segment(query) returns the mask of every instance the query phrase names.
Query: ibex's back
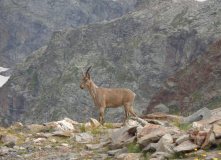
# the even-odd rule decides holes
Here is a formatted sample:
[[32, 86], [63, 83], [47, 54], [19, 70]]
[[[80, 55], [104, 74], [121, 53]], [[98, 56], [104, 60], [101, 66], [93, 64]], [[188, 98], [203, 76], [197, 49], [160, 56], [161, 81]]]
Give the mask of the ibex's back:
[[127, 103], [133, 103], [134, 100], [136, 95], [135, 93], [128, 89], [117, 89], [101, 88], [97, 88], [98, 98], [105, 102], [106, 106], [106, 108], [115, 108], [126, 104]]
[[132, 104], [135, 98], [136, 94], [131, 91], [132, 90], [126, 89], [116, 89], [102, 88], [98, 88], [94, 83], [91, 78], [89, 73], [88, 72], [91, 67], [89, 67], [86, 72], [86, 74], [85, 76], [83, 71], [82, 69], [83, 77], [82, 82], [80, 86], [80, 88], [85, 89], [83, 88], [87, 87], [95, 105], [96, 106], [99, 108], [100, 112], [99, 116], [99, 120], [103, 125], [104, 121], [104, 109], [107, 108], [115, 108], [123, 105], [125, 109], [126, 117], [125, 121], [124, 121], [123, 125], [125, 125], [129, 117], [129, 113], [134, 114], [132, 115], [137, 116], [136, 112], [133, 109]]

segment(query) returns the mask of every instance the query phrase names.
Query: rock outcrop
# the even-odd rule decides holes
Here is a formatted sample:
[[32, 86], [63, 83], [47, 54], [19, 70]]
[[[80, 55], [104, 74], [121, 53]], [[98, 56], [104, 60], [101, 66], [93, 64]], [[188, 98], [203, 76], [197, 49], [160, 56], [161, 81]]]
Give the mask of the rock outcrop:
[[93, 2], [86, 0], [65, 0], [67, 1], [59, 0], [55, 1], [51, 0], [40, 1], [30, 0], [1, 0], [0, 5], [0, 66], [9, 67], [14, 66], [15, 63], [22, 62], [25, 57], [41, 47], [48, 44], [50, 40], [51, 35], [55, 30], [59, 30], [69, 28], [76, 28], [80, 26], [85, 25], [92, 23], [111, 20], [120, 17], [133, 9], [137, 2], [137, 0], [94, 0]]
[[[85, 123], [79, 123], [68, 118], [62, 120], [45, 123], [42, 125], [36, 124], [24, 125], [20, 122], [18, 122], [6, 129], [0, 127], [0, 159], [44, 159], [53, 159], [57, 160], [64, 159], [95, 159], [100, 160], [104, 159], [131, 160], [142, 160], [187, 159], [220, 159], [221, 155], [219, 147], [221, 143], [221, 118], [219, 113], [219, 119], [216, 114], [208, 119], [199, 121], [195, 121], [187, 128], [180, 125], [180, 122], [175, 119], [168, 119], [168, 117], [176, 117], [176, 115], [172, 115], [164, 114], [164, 120], [162, 114], [150, 114], [145, 119], [137, 118], [133, 120], [131, 118], [125, 127], [120, 127], [120, 124], [112, 123], [106, 123], [102, 126], [94, 126], [92, 121]], [[194, 123], [202, 124], [200, 128], [193, 128]], [[150, 118], [153, 117], [160, 119], [157, 124]], [[166, 126], [169, 122], [170, 127]]]
[[[159, 104], [163, 104], [169, 107], [171, 111], [179, 111], [183, 114], [188, 114], [200, 109], [204, 107], [208, 107], [209, 109], [213, 109], [221, 106], [221, 41], [219, 41], [207, 48], [205, 52], [194, 60], [188, 65], [177, 72], [167, 79], [164, 84], [161, 88], [151, 100], [147, 108], [147, 112], [151, 112], [151, 109]], [[211, 116], [207, 108], [198, 113], [198, 115], [195, 115], [191, 118], [202, 118], [206, 116]]]
[[[38, 50], [28, 57], [23, 64], [19, 64], [15, 69], [10, 79], [0, 90], [0, 118], [2, 123], [6, 125], [20, 120], [24, 124], [45, 122], [69, 117], [77, 121], [88, 121], [90, 116], [94, 118], [98, 116], [98, 109], [94, 107], [93, 103], [87, 91], [83, 91], [78, 88], [81, 80], [81, 67], [93, 65], [91, 72], [91, 76], [98, 87], [108, 87], [112, 82], [116, 88], [129, 88], [137, 94], [134, 105], [135, 111], [140, 115], [144, 112], [149, 101], [156, 91], [160, 88], [164, 81], [176, 71], [190, 62], [199, 55], [204, 52], [205, 48], [210, 44], [217, 41], [221, 36], [220, 10], [221, 4], [215, 0], [201, 2], [190, 0], [151, 0], [149, 1], [140, 1], [136, 8], [131, 12], [122, 17], [109, 22], [95, 23], [75, 29], [68, 29], [54, 32], [48, 45]], [[108, 109], [105, 114], [106, 122], [120, 122], [124, 116], [123, 108]], [[171, 87], [175, 83], [169, 83]]]

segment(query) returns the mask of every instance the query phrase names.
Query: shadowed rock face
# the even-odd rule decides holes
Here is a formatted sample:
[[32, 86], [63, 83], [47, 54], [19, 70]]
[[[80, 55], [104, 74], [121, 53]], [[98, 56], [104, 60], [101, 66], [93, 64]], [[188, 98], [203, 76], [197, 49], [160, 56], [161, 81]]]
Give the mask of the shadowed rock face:
[[52, 0], [39, 1], [31, 0], [2, 0], [0, 3], [0, 66], [9, 67], [15, 65], [13, 63], [22, 62], [25, 57], [30, 54], [34, 51], [45, 45], [49, 42], [51, 35], [53, 31], [68, 28], [74, 28], [91, 23], [104, 21], [105, 20], [109, 21], [109, 20], [120, 17], [128, 12], [133, 9], [137, 1], [138, 0], [95, 0], [91, 1], [85, 0], [65, 0], [67, 1], [59, 0], [56, 1]]
[[[48, 45], [36, 51], [27, 58], [23, 64], [17, 65], [9, 81], [0, 90], [0, 116], [3, 124], [10, 124], [16, 121], [21, 121], [24, 123], [37, 123], [60, 119], [64, 117], [69, 117], [77, 121], [87, 121], [88, 117], [98, 118], [98, 110], [94, 105], [88, 91], [79, 88], [82, 76], [80, 67], [84, 67], [93, 66], [89, 73], [97, 86], [102, 87], [108, 87], [110, 83], [114, 83], [114, 88], [129, 88], [137, 94], [134, 104], [134, 109], [140, 116], [144, 110], [145, 112], [150, 99], [162, 85], [164, 81], [176, 71], [190, 62], [196, 57], [203, 52], [208, 45], [218, 40], [221, 36], [220, 12], [221, 4], [216, 1], [207, 1], [202, 3], [191, 0], [173, 1], [165, 0], [143, 1], [131, 12], [122, 17], [109, 22], [95, 23], [75, 29], [68, 29], [54, 32]], [[107, 109], [105, 113], [105, 118], [106, 122], [122, 122], [125, 116], [122, 106], [121, 108]]]
[[162, 87], [155, 95], [151, 100], [147, 108], [147, 113], [150, 113], [153, 108], [158, 104], [162, 103], [170, 107], [170, 110], [178, 110], [184, 114], [190, 113], [199, 109], [200, 108], [207, 107], [211, 109], [216, 108], [221, 106], [221, 41], [220, 41], [208, 47], [205, 52], [194, 60], [188, 65], [184, 68], [175, 73], [167, 79]]

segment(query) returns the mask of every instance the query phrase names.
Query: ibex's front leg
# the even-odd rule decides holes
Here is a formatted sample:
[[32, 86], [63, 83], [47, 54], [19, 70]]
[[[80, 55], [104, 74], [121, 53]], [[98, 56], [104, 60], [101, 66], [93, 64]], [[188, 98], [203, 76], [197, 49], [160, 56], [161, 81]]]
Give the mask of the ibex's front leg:
[[100, 108], [99, 118], [99, 122], [103, 125], [105, 123], [104, 116], [104, 111], [105, 107], [100, 107], [99, 110]]

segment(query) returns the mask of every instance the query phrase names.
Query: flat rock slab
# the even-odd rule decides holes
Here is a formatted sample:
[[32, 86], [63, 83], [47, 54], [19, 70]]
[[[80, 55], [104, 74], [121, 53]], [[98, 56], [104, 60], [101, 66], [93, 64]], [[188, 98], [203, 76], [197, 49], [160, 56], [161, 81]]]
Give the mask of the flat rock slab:
[[180, 152], [191, 151], [195, 149], [199, 148], [199, 146], [195, 144], [188, 140], [184, 142], [173, 148], [174, 151], [176, 152]]
[[150, 143], [158, 141], [160, 138], [166, 134], [170, 134], [171, 135], [180, 133], [180, 130], [176, 128], [172, 127], [160, 127], [162, 128], [158, 128], [158, 129], [153, 131], [148, 134], [147, 134], [138, 140], [138, 144], [142, 146], [146, 146]]
[[137, 138], [139, 139], [144, 136], [149, 134], [150, 133], [155, 131], [160, 128], [160, 125], [153, 124], [149, 123], [147, 123], [140, 132], [137, 133]]
[[204, 126], [210, 126], [214, 124], [221, 124], [221, 117], [219, 114], [218, 116], [214, 116], [208, 119], [199, 121], [197, 122], [193, 122], [193, 128], [200, 128]]

